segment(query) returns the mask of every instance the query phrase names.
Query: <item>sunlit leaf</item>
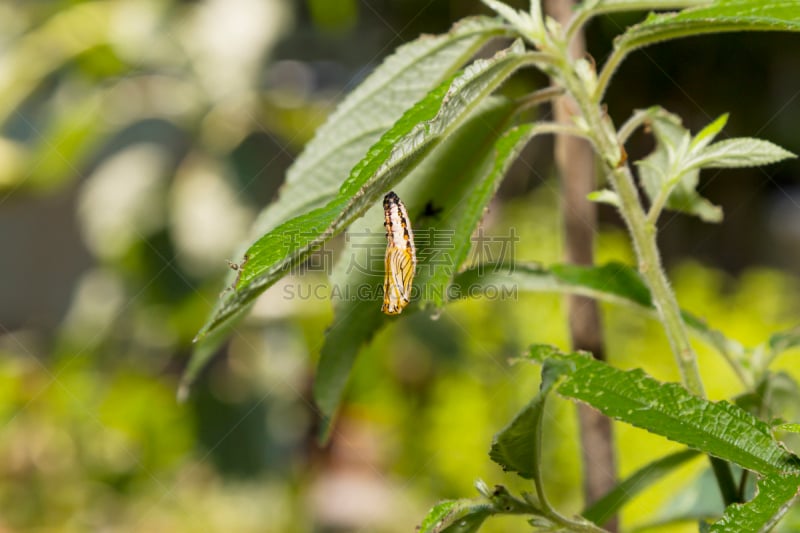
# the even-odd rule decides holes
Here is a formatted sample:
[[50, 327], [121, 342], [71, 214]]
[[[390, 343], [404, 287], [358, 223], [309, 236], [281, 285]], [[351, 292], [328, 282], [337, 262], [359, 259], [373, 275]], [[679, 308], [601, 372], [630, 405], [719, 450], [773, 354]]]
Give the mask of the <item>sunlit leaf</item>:
[[489, 492], [489, 488], [481, 481], [477, 485], [484, 498], [473, 500], [467, 499], [443, 501], [432, 508], [428, 513], [417, 531], [423, 533], [470, 533], [478, 531], [483, 522], [490, 516], [496, 514], [523, 514], [542, 513], [528, 502], [512, 496], [505, 487], [499, 485]]
[[616, 192], [606, 189], [601, 190], [592, 192], [587, 195], [587, 199], [595, 202], [608, 204], [617, 207], [620, 205], [619, 197]]
[[792, 0], [765, 2], [758, 0], [721, 0], [699, 7], [691, 8], [675, 13], [652, 15], [640, 24], [631, 27], [615, 41], [615, 46], [620, 49], [631, 50], [666, 40], [708, 33], [716, 33], [734, 31], [800, 31], [800, 5]]
[[710, 0], [607, 0], [591, 0], [582, 2], [581, 7], [589, 9], [594, 13], [606, 13], [622, 11], [664, 9], [674, 9], [701, 5], [709, 3]]
[[800, 424], [796, 423], [783, 423], [772, 427], [774, 431], [783, 431], [795, 433], [800, 433]]
[[697, 190], [700, 170], [704, 168], [736, 168], [774, 163], [794, 156], [789, 152], [767, 141], [748, 138], [736, 138], [709, 144], [726, 123], [727, 115], [722, 116], [707, 126], [693, 138], [677, 116], [654, 106], [643, 113], [649, 115], [649, 123], [656, 140], [656, 147], [651, 154], [637, 163], [641, 182], [651, 202], [658, 203], [667, 194], [664, 207], [698, 216], [707, 222], [716, 222], [722, 219], [722, 211], [700, 196]]
[[461, 20], [447, 33], [434, 36], [424, 36], [400, 47], [367, 77], [364, 82], [348, 95], [318, 130], [288, 171], [278, 201], [269, 205], [260, 215], [254, 226], [254, 235], [258, 236], [273, 228], [288, 218], [322, 205], [336, 195], [341, 184], [352, 168], [405, 111], [432, 89], [449, 78], [486, 42], [506, 31], [502, 23], [486, 16]]
[[640, 370], [623, 371], [579, 353], [556, 355], [558, 360], [574, 365], [574, 372], [565, 374], [557, 390], [560, 394], [587, 403], [608, 416], [636, 426], [762, 474], [773, 475], [800, 474], [800, 459], [783, 448], [772, 436], [769, 426], [737, 406], [725, 401], [713, 402], [694, 396], [679, 384], [659, 382]]
[[690, 147], [693, 150], [699, 150], [711, 143], [726, 125], [729, 117], [729, 113], [725, 113], [704, 127], [692, 140]]
[[783, 475], [773, 474], [765, 477], [759, 481], [756, 495], [749, 502], [742, 504], [734, 504], [726, 508], [723, 517], [712, 525], [710, 531], [714, 533], [738, 533], [744, 531], [758, 533], [770, 531], [780, 519], [800, 497], [800, 474], [794, 473], [789, 475]]
[[482, 0], [482, 2], [496, 12], [518, 30], [519, 34], [524, 36], [529, 35], [538, 35], [542, 29], [534, 18], [529, 13], [515, 9], [503, 2], [498, 0]]
[[472, 533], [478, 531], [483, 522], [493, 513], [492, 507], [489, 503], [466, 500], [450, 500], [442, 502], [433, 507], [426, 516], [419, 528], [419, 533]]

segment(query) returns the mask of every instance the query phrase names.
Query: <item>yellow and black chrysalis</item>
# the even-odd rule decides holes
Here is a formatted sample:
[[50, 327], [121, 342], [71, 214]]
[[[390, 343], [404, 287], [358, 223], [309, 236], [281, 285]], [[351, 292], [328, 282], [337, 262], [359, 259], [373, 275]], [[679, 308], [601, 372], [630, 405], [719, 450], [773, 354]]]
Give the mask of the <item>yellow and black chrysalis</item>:
[[403, 203], [394, 192], [389, 192], [385, 197], [383, 203], [384, 208], [387, 243], [385, 262], [384, 296], [382, 311], [389, 315], [395, 315], [400, 313], [410, 300], [413, 279], [417, 261], [413, 235], [407, 211]]

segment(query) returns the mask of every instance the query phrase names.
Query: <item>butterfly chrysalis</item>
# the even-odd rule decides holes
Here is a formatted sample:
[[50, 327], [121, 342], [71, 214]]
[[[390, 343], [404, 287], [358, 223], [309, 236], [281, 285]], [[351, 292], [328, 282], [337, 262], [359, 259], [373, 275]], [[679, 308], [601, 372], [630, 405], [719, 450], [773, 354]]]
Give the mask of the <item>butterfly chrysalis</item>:
[[410, 301], [412, 284], [416, 266], [416, 253], [413, 236], [407, 211], [403, 203], [394, 192], [389, 192], [385, 197], [383, 202], [385, 217], [386, 236], [388, 240], [385, 259], [384, 299], [381, 311], [389, 315], [399, 314]]

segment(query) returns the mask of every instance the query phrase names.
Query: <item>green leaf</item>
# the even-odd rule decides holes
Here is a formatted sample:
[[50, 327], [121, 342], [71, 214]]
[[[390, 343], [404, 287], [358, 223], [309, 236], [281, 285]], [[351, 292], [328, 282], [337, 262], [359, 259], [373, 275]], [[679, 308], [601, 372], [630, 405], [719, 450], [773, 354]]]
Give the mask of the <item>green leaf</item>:
[[615, 48], [627, 51], [666, 40], [702, 34], [735, 31], [800, 31], [800, 6], [795, 0], [787, 0], [767, 2], [760, 0], [719, 0], [704, 6], [688, 9], [675, 13], [651, 15], [643, 22], [630, 28], [615, 41]]
[[713, 402], [693, 396], [679, 384], [658, 382], [640, 370], [625, 371], [617, 369], [579, 353], [558, 355], [557, 359], [574, 365], [575, 371], [565, 376], [557, 389], [560, 394], [589, 404], [606, 415], [736, 464], [744, 468], [766, 475], [791, 473], [800, 474], [800, 458], [787, 451], [772, 437], [769, 426], [738, 407], [725, 401]]
[[800, 424], [796, 423], [784, 423], [773, 426], [773, 431], [782, 431], [796, 433], [800, 433]]
[[478, 481], [477, 486], [484, 498], [475, 500], [467, 499], [443, 501], [432, 508], [427, 515], [418, 529], [419, 533], [466, 533], [478, 531], [485, 519], [494, 514], [541, 514], [541, 511], [528, 502], [514, 497], [502, 485], [498, 485], [491, 491], [482, 481]]
[[800, 326], [799, 326], [786, 331], [773, 334], [768, 341], [768, 345], [773, 358], [784, 352], [794, 348], [800, 347]]
[[[430, 153], [396, 190], [408, 209], [418, 249], [418, 262], [413, 303], [404, 311], [405, 315], [416, 312], [427, 302], [441, 303], [454, 274], [465, 258], [471, 242], [471, 235], [505, 171], [535, 130], [529, 124], [504, 133], [516, 107], [507, 99], [493, 98], [467, 120], [463, 126]], [[352, 225], [348, 233], [348, 244], [334, 273], [333, 282], [340, 295], [362, 294], [359, 298], [335, 299], [335, 318], [326, 335], [314, 385], [315, 400], [322, 413], [321, 437], [324, 441], [340, 402], [352, 367], [359, 350], [389, 319], [380, 312], [383, 276], [385, 243], [382, 206], [376, 205]], [[369, 265], [367, 269], [354, 269], [343, 273], [345, 267], [356, 264]]]
[[[391, 320], [380, 311], [384, 270], [383, 259], [386, 243], [383, 233], [383, 211], [381, 205], [376, 204], [361, 218], [355, 221], [348, 230], [347, 243], [331, 279], [334, 289], [334, 320], [327, 332], [314, 382], [314, 397], [323, 417], [320, 436], [325, 440], [341, 401], [350, 372], [360, 349], [382, 327]], [[463, 169], [459, 164], [469, 158], [461, 150], [463, 142], [472, 143], [486, 140], [495, 127], [502, 129], [509, 115], [493, 105], [482, 112], [477, 112], [455, 133], [432, 151], [425, 159], [395, 190], [406, 204], [417, 241], [417, 248], [421, 247], [420, 239], [437, 219], [423, 217], [424, 207], [430, 200], [437, 210], [451, 209], [463, 198], [459, 195], [440, 196], [435, 190], [456, 180]], [[423, 274], [434, 266], [429, 264], [433, 254], [419, 253], [417, 272]], [[406, 316], [420, 307], [417, 299], [404, 312]], [[439, 168], [441, 172], [429, 172], [434, 168]], [[419, 275], [414, 286], [419, 287]], [[363, 268], [352, 268], [361, 264]]]
[[699, 171], [704, 168], [728, 168], [752, 166], [773, 163], [793, 156], [791, 153], [769, 142], [757, 139], [743, 138], [730, 139], [708, 145], [727, 122], [727, 115], [723, 115], [707, 126], [692, 139], [690, 132], [683, 126], [679, 117], [658, 107], [653, 107], [643, 112], [649, 119], [656, 141], [656, 147], [651, 154], [637, 163], [641, 183], [655, 209], [663, 207], [695, 215], [708, 222], [716, 222], [722, 220], [722, 211], [698, 194]]
[[689, 152], [691, 141], [691, 136], [688, 130], [683, 127], [680, 117], [666, 111], [660, 107], [656, 106], [640, 112], [648, 117], [648, 122], [656, 141], [656, 146], [652, 153], [645, 158], [636, 162], [640, 169], [640, 177], [642, 184], [651, 200], [655, 198], [664, 186], [669, 185], [674, 176], [680, 172], [682, 161]]
[[[493, 19], [478, 17], [457, 23], [448, 34], [437, 36], [425, 36], [401, 47], [380, 66], [355, 90], [346, 98], [318, 131], [288, 172], [286, 183], [281, 190], [280, 201], [269, 206], [260, 214], [254, 225], [254, 235], [260, 235], [286, 221], [287, 217], [314, 210], [298, 223], [286, 223], [282, 228], [286, 242], [281, 242], [281, 234], [273, 235], [272, 244], [288, 252], [299, 243], [299, 237], [309, 237], [312, 230], [328, 227], [346, 205], [341, 196], [333, 200], [344, 178], [369, 149], [413, 104], [422, 98], [414, 109], [416, 114], [408, 111], [403, 127], [395, 123], [393, 136], [384, 135], [385, 142], [396, 140], [409, 128], [412, 114], [420, 121], [432, 117], [441, 104], [442, 94], [453, 72], [487, 41], [505, 31], [503, 25]], [[246, 314], [252, 301], [292, 264], [296, 264], [304, 254], [300, 254], [287, 264], [280, 265], [271, 272], [274, 279], [241, 295], [234, 294], [216, 303], [210, 317], [197, 336], [198, 343], [182, 380], [184, 390], [194, 379], [216, 347], [203, 347], [203, 336], [227, 322], [229, 326]], [[227, 282], [233, 282], [235, 275], [231, 273]], [[371, 156], [387, 155], [372, 151]], [[424, 96], [439, 85], [439, 90]]]
[[656, 147], [650, 155], [636, 163], [639, 170], [640, 181], [651, 202], [656, 203], [663, 194], [668, 194], [664, 207], [695, 215], [708, 222], [719, 222], [722, 218], [722, 210], [699, 195], [696, 189], [699, 182], [699, 169], [686, 163], [690, 153], [691, 137], [689, 131], [684, 128], [679, 117], [656, 107], [646, 111], [650, 115], [652, 130], [656, 139]]
[[[452, 300], [489, 293], [513, 298], [520, 291], [557, 293], [582, 295], [617, 304], [630, 305], [656, 316], [649, 290], [636, 270], [622, 263], [614, 263], [593, 267], [570, 265], [554, 265], [549, 269], [530, 264], [490, 263], [471, 267], [455, 275], [447, 293]], [[363, 297], [335, 303], [335, 320], [329, 329], [323, 348], [314, 386], [314, 396], [323, 416], [322, 436], [323, 440], [340, 402], [353, 364], [359, 350], [389, 319], [379, 312], [380, 306], [382, 275], [381, 271], [364, 273], [359, 277], [353, 272], [349, 277], [336, 275], [332, 283], [340, 289], [338, 294], [351, 295], [358, 293], [358, 287], [372, 287], [371, 298]], [[693, 334], [717, 350], [728, 359], [738, 358], [745, 352], [742, 345], [710, 327], [702, 320], [684, 311], [683, 317]], [[364, 219], [365, 224], [351, 228], [351, 233], [371, 231], [379, 249], [378, 258], [382, 258], [384, 239], [380, 229], [382, 217], [379, 205]], [[402, 193], [400, 198], [416, 198], [415, 202], [408, 205], [413, 219], [419, 219], [426, 196], [415, 192], [410, 188]], [[404, 312], [404, 316], [420, 310], [419, 301], [413, 301]], [[364, 264], [367, 258], [352, 255], [354, 263]], [[366, 255], [368, 248], [364, 242], [354, 241]], [[347, 249], [342, 257], [355, 252]]]
[[696, 450], [682, 450], [652, 462], [638, 470], [627, 478], [619, 483], [610, 491], [584, 511], [581, 515], [597, 524], [602, 524], [615, 514], [630, 500], [649, 486], [665, 476], [681, 465], [699, 455]]
[[[498, 140], [496, 135], [488, 140], [494, 144], [479, 144], [475, 146], [470, 157], [461, 157], [469, 164], [441, 189], [441, 198], [455, 194], [463, 198], [446, 210], [443, 225], [436, 225], [447, 232], [452, 232], [452, 241], [447, 243], [447, 249], [438, 257], [434, 268], [430, 269], [431, 275], [426, 280], [423, 276], [421, 281], [426, 282], [425, 299], [440, 308], [447, 300], [447, 294], [455, 275], [466, 259], [473, 244], [472, 235], [507, 171], [525, 146], [538, 132], [536, 124], [526, 124], [507, 131]], [[459, 183], [471, 183], [467, 190], [459, 195]], [[439, 172], [445, 172], [444, 166], [439, 165]]]
[[491, 503], [477, 501], [466, 499], [461, 500], [448, 500], [441, 502], [432, 508], [424, 519], [418, 530], [421, 533], [472, 533], [478, 531], [483, 522], [494, 512]]
[[723, 214], [721, 208], [713, 204], [709, 201], [698, 194], [696, 190], [699, 180], [699, 171], [689, 171], [684, 174], [680, 182], [672, 191], [667, 202], [666, 206], [674, 211], [678, 211], [697, 216], [702, 220], [706, 222], [720, 222], [723, 218]]
[[725, 113], [703, 128], [695, 137], [692, 141], [690, 147], [691, 150], [699, 150], [710, 144], [719, 133], [726, 125], [729, 117], [729, 113]]
[[634, 11], [661, 9], [674, 9], [701, 5], [709, 3], [710, 0], [596, 0], [597, 1], [584, 1], [581, 6], [591, 10], [595, 14], [615, 12]]
[[606, 189], [594, 191], [587, 195], [587, 199], [594, 202], [603, 203], [617, 207], [621, 204], [619, 198], [616, 192]]
[[721, 519], [713, 524], [710, 531], [714, 533], [765, 532], [770, 531], [780, 519], [798, 499], [800, 495], [800, 474], [795, 473], [790, 475], [780, 475], [774, 474], [765, 477], [758, 482], [758, 490], [756, 496], [746, 504], [734, 504], [728, 507]]
[[568, 370], [562, 362], [556, 359], [546, 359], [542, 371], [542, 379], [539, 392], [525, 408], [517, 414], [510, 424], [495, 436], [490, 453], [490, 458], [502, 467], [504, 471], [512, 471], [518, 473], [521, 477], [529, 479], [535, 478], [540, 467], [542, 418], [544, 414], [545, 404], [547, 396], [556, 384], [559, 377]]
[[503, 24], [495, 19], [483, 16], [461, 20], [447, 33], [435, 36], [424, 36], [400, 47], [344, 99], [318, 130], [288, 171], [285, 183], [281, 189], [279, 201], [271, 204], [260, 214], [254, 226], [254, 234], [261, 235], [287, 219], [322, 205], [335, 196], [344, 178], [385, 131], [402, 116], [403, 112], [448, 78], [489, 40], [507, 32]]
[[465, 117], [516, 69], [545, 60], [541, 54], [527, 53], [518, 41], [510, 48], [500, 52], [492, 59], [476, 61], [450, 83], [445, 82], [408, 110], [398, 122], [388, 130], [353, 169], [349, 177], [342, 185], [337, 196], [326, 205], [283, 223], [257, 240], [247, 251], [248, 261], [242, 272], [235, 292], [224, 300], [199, 333], [200, 338], [227, 320], [279, 279], [291, 268], [297, 265], [312, 251], [343, 229], [378, 201], [388, 189], [402, 179], [424, 155], [457, 127]]
[[[652, 304], [649, 290], [636, 270], [621, 263], [612, 262], [605, 265], [592, 267], [572, 265], [555, 265], [549, 270], [537, 265], [517, 263], [494, 263], [477, 265], [458, 274], [454, 279], [451, 294], [457, 297], [476, 296], [489, 293], [495, 296], [514, 297], [518, 291], [549, 292], [586, 296], [617, 304], [633, 305], [648, 312], [655, 318], [656, 313]], [[743, 346], [735, 340], [729, 339], [720, 332], [709, 326], [702, 320], [683, 310], [683, 319], [692, 332], [729, 359], [739, 358], [744, 352]]]
[[621, 263], [612, 262], [598, 267], [590, 267], [574, 265], [552, 265], [550, 270], [536, 264], [516, 263], [482, 264], [470, 268], [458, 274], [454, 280], [455, 290], [451, 292], [457, 296], [478, 295], [488, 291], [515, 296], [514, 291], [547, 292], [582, 295], [614, 303], [619, 303], [649, 308], [651, 301], [649, 291], [637, 272], [630, 267]]
[[[493, 10], [515, 28], [521, 36], [534, 36], [537, 41], [544, 31], [540, 20], [535, 19], [532, 15], [523, 11], [516, 10], [502, 1], [494, 0], [482, 0], [483, 3]], [[535, 10], [531, 13], [537, 13]]]
[[605, 265], [594, 267], [589, 267], [570, 264], [559, 264], [551, 266], [551, 270], [560, 282], [589, 290], [596, 294], [604, 293], [621, 297], [628, 299], [639, 305], [648, 307], [652, 305], [649, 290], [637, 271], [621, 263], [613, 262]]
[[687, 162], [687, 166], [697, 168], [736, 168], [758, 166], [774, 163], [796, 156], [790, 152], [768, 141], [752, 138], [734, 138], [712, 144], [691, 157]]

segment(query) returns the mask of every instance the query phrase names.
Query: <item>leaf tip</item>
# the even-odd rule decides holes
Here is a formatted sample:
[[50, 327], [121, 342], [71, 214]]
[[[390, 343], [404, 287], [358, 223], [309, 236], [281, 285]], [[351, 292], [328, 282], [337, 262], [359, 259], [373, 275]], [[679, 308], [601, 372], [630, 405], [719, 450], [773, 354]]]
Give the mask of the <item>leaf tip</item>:
[[603, 203], [618, 207], [620, 206], [619, 196], [613, 191], [606, 189], [601, 189], [603, 190], [594, 191], [588, 194], [586, 197], [588, 200], [599, 203]]
[[183, 381], [179, 386], [176, 393], [176, 400], [178, 404], [182, 404], [186, 402], [189, 396], [191, 383], [187, 381]]
[[329, 444], [332, 435], [335, 418], [334, 416], [328, 416], [322, 415], [320, 422], [320, 426], [317, 435], [317, 443], [323, 447]]
[[542, 362], [552, 357], [561, 353], [559, 349], [553, 345], [541, 344], [535, 344], [530, 347], [528, 354], [530, 358], [538, 362]]

